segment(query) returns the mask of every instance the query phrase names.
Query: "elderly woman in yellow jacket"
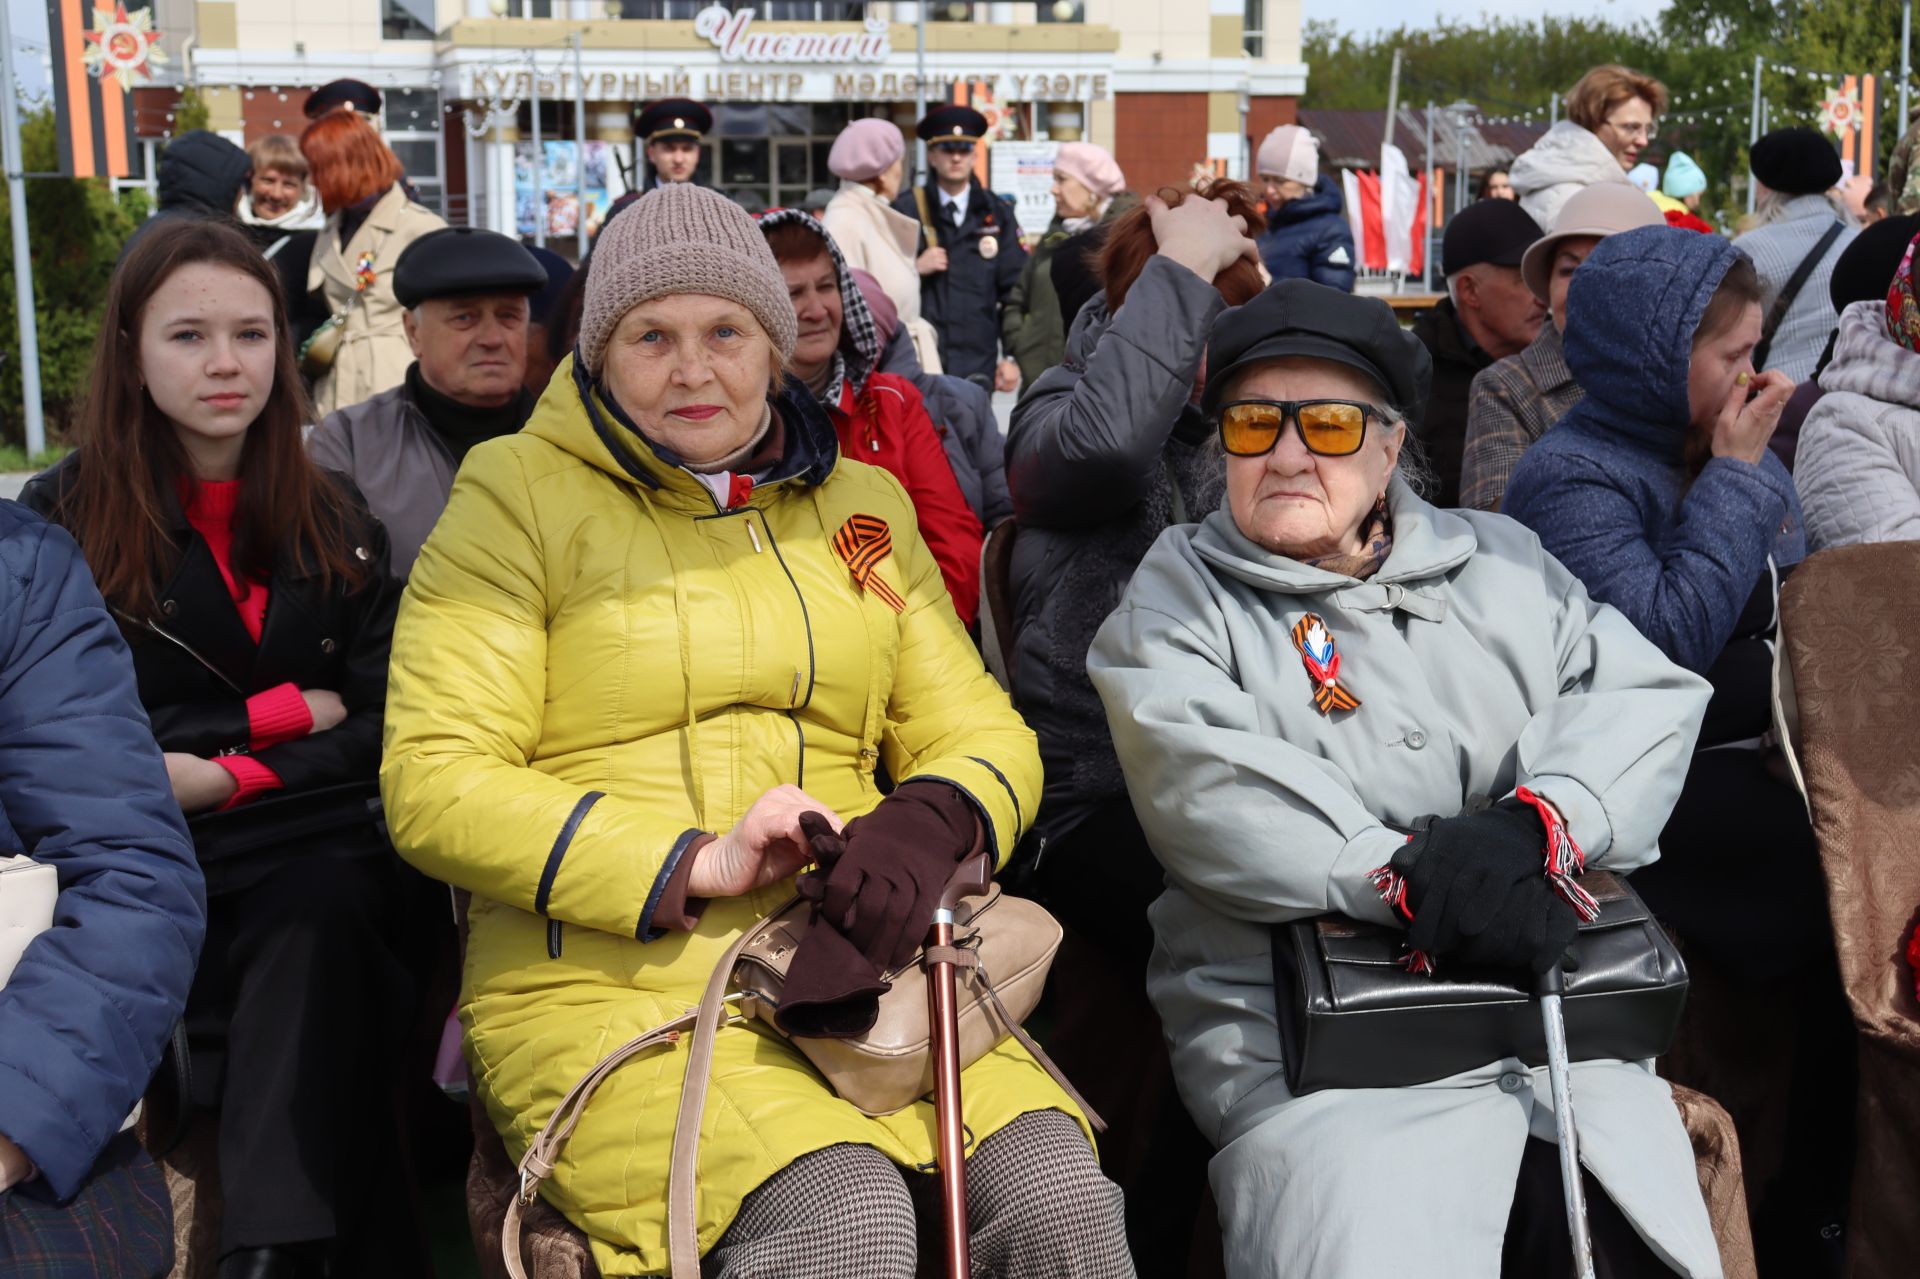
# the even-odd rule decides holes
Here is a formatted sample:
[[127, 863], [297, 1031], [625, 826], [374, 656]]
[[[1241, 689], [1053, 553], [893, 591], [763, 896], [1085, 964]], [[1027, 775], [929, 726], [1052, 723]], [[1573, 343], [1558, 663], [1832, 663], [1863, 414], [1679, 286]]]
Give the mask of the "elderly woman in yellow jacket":
[[[830, 1028], [836, 992], [855, 1004], [914, 935], [925, 896], [982, 839], [1004, 861], [1034, 810], [1040, 773], [1035, 742], [961, 631], [901, 486], [884, 472], [838, 455], [833, 429], [802, 387], [782, 377], [796, 328], [779, 269], [749, 217], [717, 193], [684, 184], [652, 192], [603, 232], [588, 279], [580, 339], [522, 433], [476, 447], [413, 571], [394, 641], [383, 780], [388, 819], [400, 853], [428, 873], [473, 893], [461, 1015], [476, 1089], [516, 1159], [572, 1084], [611, 1049], [697, 1003], [711, 969], [740, 932], [786, 898], [822, 827], [848, 817], [834, 877], [859, 883], [840, 964], [813, 1013]], [[707, 1275], [909, 1276], [917, 1253], [913, 1194], [935, 1155], [930, 1104], [871, 1119], [837, 1097], [792, 1044], [751, 1023], [720, 1031], [699, 1152], [697, 1231]], [[1130, 1277], [1117, 1190], [1100, 1176], [1079, 1110], [1022, 1049], [1005, 1043], [964, 1072], [975, 1273]], [[630, 1060], [595, 1094], [543, 1194], [591, 1237], [602, 1274], [657, 1274], [668, 1267], [664, 1197], [683, 1055], [670, 1050]], [[898, 785], [884, 800], [875, 775], [881, 766]]]

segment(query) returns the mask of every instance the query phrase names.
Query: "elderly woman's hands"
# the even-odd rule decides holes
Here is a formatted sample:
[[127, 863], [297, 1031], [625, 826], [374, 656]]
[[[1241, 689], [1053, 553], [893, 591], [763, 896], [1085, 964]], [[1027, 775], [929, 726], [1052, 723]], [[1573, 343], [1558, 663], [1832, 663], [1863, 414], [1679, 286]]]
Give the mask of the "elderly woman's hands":
[[1407, 943], [1428, 955], [1499, 967], [1525, 967], [1544, 974], [1563, 955], [1577, 933], [1578, 918], [1545, 876], [1546, 829], [1530, 807], [1510, 799], [1482, 812], [1441, 819], [1416, 832], [1391, 863], [1407, 882], [1406, 903], [1412, 914]]
[[1158, 196], [1147, 196], [1146, 203], [1158, 254], [1183, 265], [1209, 283], [1241, 257], [1259, 263], [1258, 247], [1247, 235], [1246, 218], [1229, 213], [1226, 200], [1190, 198], [1171, 210]]
[[687, 896], [705, 898], [738, 896], [789, 877], [814, 859], [800, 825], [803, 816], [811, 815], [831, 831], [839, 831], [844, 824], [836, 814], [796, 786], [782, 784], [766, 792], [747, 811], [736, 826], [700, 850], [688, 880]]

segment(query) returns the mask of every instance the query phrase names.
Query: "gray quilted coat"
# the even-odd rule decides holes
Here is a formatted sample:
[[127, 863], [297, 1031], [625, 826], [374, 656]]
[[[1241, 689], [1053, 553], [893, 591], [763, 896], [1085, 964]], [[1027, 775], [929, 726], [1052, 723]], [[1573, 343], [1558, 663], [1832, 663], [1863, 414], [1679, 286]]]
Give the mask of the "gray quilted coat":
[[[1210, 1167], [1231, 1277], [1481, 1279], [1495, 1274], [1525, 1139], [1554, 1137], [1546, 1073], [1508, 1058], [1424, 1087], [1288, 1094], [1276, 1021], [1270, 925], [1331, 910], [1387, 923], [1392, 917], [1364, 878], [1405, 840], [1395, 829], [1426, 813], [1456, 814], [1472, 793], [1503, 797], [1524, 782], [1556, 803], [1591, 862], [1623, 872], [1648, 863], [1683, 779], [1708, 696], [1707, 683], [1670, 662], [1617, 611], [1595, 603], [1524, 527], [1501, 515], [1437, 510], [1396, 479], [1390, 493], [1394, 544], [1380, 572], [1363, 582], [1268, 553], [1241, 536], [1226, 510], [1161, 535], [1095, 641], [1089, 663], [1136, 809], [1169, 884], [1149, 913], [1157, 939], [1148, 979], [1186, 1106], [1219, 1150]], [[1667, 1085], [1642, 1064], [1599, 1060], [1574, 1067], [1583, 1160], [1661, 1257], [1692, 1279], [1721, 1274], [1686, 1135]], [[1332, 632], [1358, 710], [1321, 716], [1290, 629], [1310, 611]]]
[[1833, 360], [1817, 379], [1826, 393], [1809, 413], [1801, 432], [1794, 473], [1812, 549], [1889, 541], [1920, 541], [1920, 357], [1886, 337], [1884, 302], [1867, 301], [1851, 304], [1842, 315]]

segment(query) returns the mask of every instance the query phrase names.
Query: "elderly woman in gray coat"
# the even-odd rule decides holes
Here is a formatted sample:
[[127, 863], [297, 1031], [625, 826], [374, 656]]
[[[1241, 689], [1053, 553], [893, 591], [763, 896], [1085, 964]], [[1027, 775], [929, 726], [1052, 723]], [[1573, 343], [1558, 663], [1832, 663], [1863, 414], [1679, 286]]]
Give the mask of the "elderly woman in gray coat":
[[[1288, 280], [1214, 322], [1204, 407], [1229, 455], [1223, 509], [1162, 534], [1097, 637], [1088, 661], [1141, 822], [1169, 882], [1150, 912], [1157, 939], [1149, 980], [1185, 1103], [1218, 1150], [1210, 1166], [1230, 1275], [1359, 1279], [1407, 1273], [1438, 1279], [1555, 1274], [1568, 1260], [1546, 1076], [1512, 1057], [1421, 1087], [1288, 1093], [1269, 941], [1274, 924], [1327, 912], [1400, 925], [1436, 961], [1548, 969], [1574, 936], [1575, 918], [1542, 874], [1542, 848], [1557, 825], [1597, 864], [1622, 872], [1651, 862], [1703, 716], [1708, 685], [1668, 660], [1613, 609], [1596, 604], [1525, 528], [1499, 515], [1432, 508], [1397, 473], [1407, 426], [1427, 393], [1429, 360], [1382, 303]], [[1582, 1061], [1572, 1073], [1601, 1274], [1715, 1276], [1721, 1273], [1687, 1138], [1667, 1086], [1642, 1062]], [[1386, 865], [1403, 874], [1401, 910], [1383, 902], [1369, 874]], [[1425, 814], [1440, 818], [1412, 841], [1405, 833]], [[1476, 794], [1501, 801], [1469, 815]]]

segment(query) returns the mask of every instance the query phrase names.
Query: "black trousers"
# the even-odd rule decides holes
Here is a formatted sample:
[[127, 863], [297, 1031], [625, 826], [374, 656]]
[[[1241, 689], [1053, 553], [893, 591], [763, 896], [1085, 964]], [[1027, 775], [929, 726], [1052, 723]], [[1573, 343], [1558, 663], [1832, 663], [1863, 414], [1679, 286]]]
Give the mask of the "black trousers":
[[[1778, 1149], [1780, 1170], [1750, 1202], [1761, 1273], [1815, 1276], [1830, 1271], [1832, 1246], [1821, 1234], [1846, 1218], [1857, 1085], [1854, 1028], [1837, 967], [1827, 890], [1807, 809], [1798, 792], [1760, 750], [1728, 749], [1695, 754], [1679, 801], [1661, 837], [1661, 860], [1632, 874], [1633, 886], [1680, 940], [1699, 992], [1714, 992], [1734, 1010], [1705, 1035], [1693, 1033], [1690, 1049], [1707, 1060], [1671, 1062], [1672, 1077], [1714, 1095], [1733, 1112], [1750, 1176]], [[1785, 1060], [1751, 1062], [1752, 1047], [1737, 1023], [1761, 1021], [1783, 1028]], [[1696, 998], [1688, 1016], [1699, 1016], [1705, 1005]]]
[[390, 852], [353, 855], [319, 841], [246, 885], [210, 898], [207, 938], [188, 1006], [188, 1023], [197, 1040], [224, 1027], [224, 1055], [205, 1058], [196, 1050], [196, 1095], [220, 1110], [219, 1158], [223, 1207], [221, 1250], [335, 1238], [343, 1232], [342, 1203], [353, 1160], [388, 1164], [394, 1142], [387, 1086], [401, 1018], [411, 1001], [411, 979], [389, 948], [398, 868]]
[[[1128, 1242], [1140, 1275], [1178, 1277], [1189, 1273], [1196, 1228], [1218, 1234], [1210, 1214], [1202, 1214], [1211, 1149], [1176, 1094], [1168, 1050], [1145, 988], [1146, 963], [1154, 941], [1145, 910], [1162, 892], [1164, 877], [1128, 800], [1123, 796], [1049, 844], [1034, 876], [1034, 892], [1061, 921], [1065, 933], [1038, 1016], [1049, 1053], [1111, 1126], [1099, 1143], [1102, 1170], [1124, 1191]], [[1202, 1255], [1218, 1253], [1212, 1239], [1201, 1241]]]

